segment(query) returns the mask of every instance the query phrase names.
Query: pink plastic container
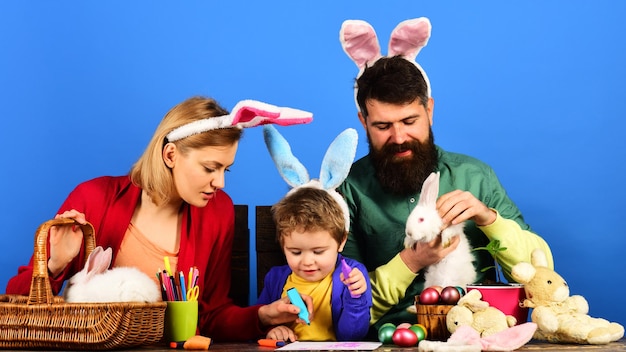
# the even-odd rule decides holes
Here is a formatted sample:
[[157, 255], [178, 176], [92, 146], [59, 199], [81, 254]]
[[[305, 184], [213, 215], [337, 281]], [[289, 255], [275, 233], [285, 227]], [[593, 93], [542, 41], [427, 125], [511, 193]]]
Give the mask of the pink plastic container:
[[482, 295], [482, 300], [488, 302], [492, 306], [500, 310], [506, 315], [511, 315], [515, 317], [518, 324], [524, 323], [528, 321], [528, 317], [529, 309], [520, 307], [520, 303], [526, 298], [524, 288], [522, 284], [511, 283], [504, 285], [467, 285], [466, 289], [468, 292], [475, 289], [479, 290]]

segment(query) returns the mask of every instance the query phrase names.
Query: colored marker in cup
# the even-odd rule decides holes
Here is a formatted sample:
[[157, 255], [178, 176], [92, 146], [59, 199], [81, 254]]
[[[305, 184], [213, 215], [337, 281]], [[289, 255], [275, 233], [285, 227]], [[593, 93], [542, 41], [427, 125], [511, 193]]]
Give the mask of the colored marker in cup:
[[[345, 259], [342, 258], [341, 263], [341, 269], [345, 280], [346, 279], [349, 277], [349, 276], [352, 269], [346, 262]], [[362, 295], [358, 294], [353, 294], [351, 290], [350, 293], [351, 297], [356, 298], [358, 298]]]

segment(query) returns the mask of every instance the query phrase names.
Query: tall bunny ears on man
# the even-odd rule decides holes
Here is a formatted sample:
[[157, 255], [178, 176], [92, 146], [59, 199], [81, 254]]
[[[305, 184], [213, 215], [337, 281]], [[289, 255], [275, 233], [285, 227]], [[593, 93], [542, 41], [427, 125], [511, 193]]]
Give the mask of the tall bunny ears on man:
[[[361, 75], [366, 66], [372, 64], [383, 56], [381, 50], [376, 32], [370, 24], [362, 20], [347, 20], [343, 22], [340, 31], [340, 40], [342, 47], [346, 53], [355, 63], [360, 71], [357, 77]], [[431, 96], [430, 83], [425, 72], [419, 64], [415, 61], [416, 57], [422, 48], [426, 46], [431, 34], [431, 24], [428, 18], [424, 17], [420, 17], [403, 21], [397, 25], [391, 34], [388, 46], [388, 56], [395, 56], [399, 55], [411, 62], [415, 64], [422, 74], [428, 87], [428, 95]]]
[[346, 231], [349, 231], [350, 221], [349, 210], [347, 204], [341, 195], [335, 190], [347, 177], [356, 154], [358, 135], [355, 129], [350, 128], [345, 130], [336, 137], [328, 148], [322, 162], [319, 179], [311, 179], [305, 166], [293, 155], [289, 143], [277, 130], [274, 126], [266, 125], [263, 130], [265, 142], [269, 152], [280, 174], [287, 183], [292, 188], [291, 192], [301, 187], [311, 187], [325, 190], [335, 199], [342, 209], [345, 219]]
[[276, 124], [284, 126], [307, 123], [312, 122], [312, 113], [306, 111], [285, 107], [280, 107], [254, 100], [242, 100], [235, 105], [230, 114], [198, 120], [192, 122], [179, 127], [168, 133], [166, 137], [169, 142], [177, 141], [193, 135], [217, 129], [234, 127], [239, 128], [255, 127], [256, 126], [270, 124]]

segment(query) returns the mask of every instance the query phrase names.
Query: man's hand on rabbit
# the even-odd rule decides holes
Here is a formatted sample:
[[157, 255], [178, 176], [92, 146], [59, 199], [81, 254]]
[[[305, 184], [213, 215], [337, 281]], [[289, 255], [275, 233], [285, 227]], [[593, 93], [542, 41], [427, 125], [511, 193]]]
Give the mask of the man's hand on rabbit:
[[458, 224], [467, 220], [473, 220], [479, 226], [484, 226], [492, 224], [496, 220], [496, 215], [495, 211], [489, 208], [471, 193], [467, 191], [456, 190], [445, 194], [437, 199], [436, 206], [439, 214], [443, 220], [445, 226], [452, 224]]
[[[77, 256], [80, 251], [82, 243], [83, 235], [82, 229], [76, 225], [62, 225], [60, 226], [52, 226], [50, 229], [49, 239], [50, 245], [50, 257], [48, 261], [48, 268], [53, 277], [61, 273], [70, 262]], [[54, 219], [65, 218], [73, 219], [81, 224], [86, 224], [86, 219], [84, 214], [73, 209], [56, 215]]]
[[429, 242], [418, 242], [411, 248], [406, 248], [400, 252], [400, 256], [403, 261], [412, 272], [416, 273], [428, 266], [440, 261], [457, 248], [460, 242], [460, 238], [457, 236], [451, 237], [449, 245], [445, 246], [442, 245], [441, 236], [437, 236], [435, 239]]

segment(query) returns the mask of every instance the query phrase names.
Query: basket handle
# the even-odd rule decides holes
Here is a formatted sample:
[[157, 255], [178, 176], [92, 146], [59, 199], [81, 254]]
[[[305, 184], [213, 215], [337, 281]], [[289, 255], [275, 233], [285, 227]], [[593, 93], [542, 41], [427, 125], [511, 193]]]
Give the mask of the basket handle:
[[48, 262], [47, 245], [50, 226], [75, 224], [79, 226], [83, 232], [84, 245], [85, 249], [85, 259], [92, 252], [95, 247], [95, 242], [94, 229], [92, 224], [88, 222], [85, 225], [77, 223], [74, 219], [60, 218], [46, 221], [38, 227], [35, 237], [35, 244], [33, 262], [33, 272], [29, 298], [27, 304], [41, 304], [43, 303], [52, 304], [54, 298], [49, 279], [47, 263]]

